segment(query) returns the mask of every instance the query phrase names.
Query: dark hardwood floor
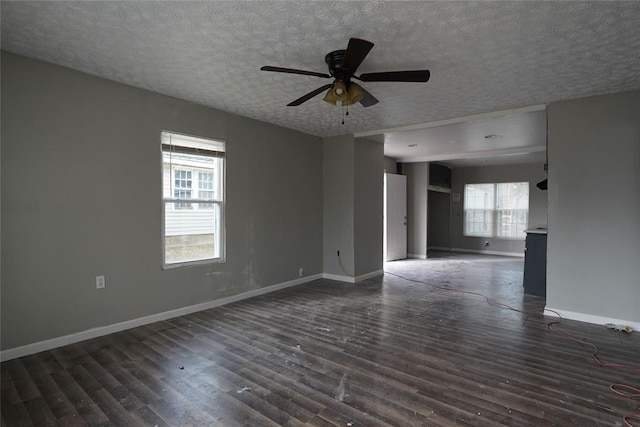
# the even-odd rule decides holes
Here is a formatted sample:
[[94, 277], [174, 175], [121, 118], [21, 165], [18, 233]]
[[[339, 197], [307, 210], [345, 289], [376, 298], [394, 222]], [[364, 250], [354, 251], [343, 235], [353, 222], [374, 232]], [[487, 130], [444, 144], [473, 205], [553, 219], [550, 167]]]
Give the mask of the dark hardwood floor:
[[[390, 274], [355, 285], [322, 280], [236, 303], [1, 363], [1, 426], [89, 425], [218, 426], [304, 425], [323, 426], [465, 426], [621, 426], [623, 415], [636, 413], [636, 401], [613, 394], [608, 387], [615, 382], [638, 386], [638, 375], [622, 369], [600, 368], [591, 360], [591, 348], [568, 340], [547, 330], [550, 319], [537, 314], [526, 315], [490, 305], [480, 297], [444, 291]], [[486, 256], [441, 254], [426, 261], [413, 260], [387, 263], [386, 271], [429, 283], [479, 292], [517, 308], [544, 307], [544, 298], [522, 295], [522, 259]], [[573, 321], [564, 321], [557, 328], [599, 346], [603, 360], [639, 366], [640, 337]]]

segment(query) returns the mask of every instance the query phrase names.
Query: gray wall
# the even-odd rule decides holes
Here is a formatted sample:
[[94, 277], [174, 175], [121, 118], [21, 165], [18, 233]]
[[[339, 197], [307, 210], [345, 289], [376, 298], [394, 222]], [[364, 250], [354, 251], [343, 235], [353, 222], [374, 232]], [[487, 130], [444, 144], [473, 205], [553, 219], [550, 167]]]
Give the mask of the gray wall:
[[[352, 136], [340, 136], [323, 139], [323, 172], [324, 180], [323, 191], [324, 215], [323, 220], [324, 262], [324, 273], [342, 276], [352, 276], [354, 272], [354, 200], [355, 178], [353, 170], [355, 159], [355, 151], [354, 140]], [[342, 266], [338, 263], [337, 253], [339, 249]]]
[[[363, 138], [355, 139], [350, 135], [327, 138], [323, 140], [324, 196], [324, 272], [333, 275], [353, 277], [382, 270], [383, 218], [383, 145], [377, 142]], [[337, 250], [340, 250], [341, 266], [337, 258]]]
[[[510, 240], [479, 237], [463, 237], [464, 216], [463, 209], [464, 185], [471, 183], [525, 182], [529, 182], [529, 227], [547, 224], [547, 192], [538, 189], [535, 184], [547, 177], [542, 164], [527, 164], [520, 165], [475, 167], [459, 168], [452, 169], [452, 193], [460, 193], [460, 202], [452, 202], [452, 247], [460, 249], [483, 250], [510, 253], [524, 253], [524, 240], [526, 236], [523, 233], [522, 240]], [[489, 247], [484, 246], [484, 241], [489, 241]]]
[[422, 258], [427, 256], [427, 203], [429, 172], [429, 165], [426, 161], [421, 163], [403, 163], [403, 174], [407, 176], [407, 249], [409, 257], [418, 257]]
[[548, 109], [549, 125], [549, 221], [547, 287], [547, 306], [552, 308], [638, 322], [640, 315], [640, 91], [549, 104]]
[[395, 159], [388, 157], [384, 156], [384, 172], [389, 173], [397, 174], [397, 163]]
[[355, 140], [355, 209], [354, 213], [355, 219], [355, 268], [356, 276], [382, 270], [383, 266], [383, 195], [384, 177], [383, 144], [367, 139], [361, 138]]
[[[2, 306], [2, 349], [7, 349], [89, 329], [213, 300], [297, 278], [299, 266], [308, 274], [322, 273], [322, 141], [318, 138], [207, 108], [27, 58], [2, 53], [2, 153], [1, 157], [2, 205]], [[161, 270], [161, 172], [160, 131], [164, 129], [228, 141], [227, 186], [227, 263]], [[95, 290], [96, 275], [106, 275], [106, 290]]]

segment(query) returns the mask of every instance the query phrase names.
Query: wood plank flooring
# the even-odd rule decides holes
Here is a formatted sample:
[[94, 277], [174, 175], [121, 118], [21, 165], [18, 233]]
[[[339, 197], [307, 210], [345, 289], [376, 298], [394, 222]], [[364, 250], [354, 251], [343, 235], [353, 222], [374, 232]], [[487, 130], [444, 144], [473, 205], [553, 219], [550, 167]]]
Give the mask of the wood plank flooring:
[[[490, 305], [480, 297], [435, 289], [423, 283], [408, 281], [398, 275], [445, 287], [476, 291], [517, 308], [544, 307], [544, 299], [522, 294], [522, 259], [442, 253], [428, 260], [400, 261], [386, 264], [387, 275], [355, 285], [322, 280], [217, 308], [1, 363], [1, 426], [279, 426], [471, 426], [621, 426], [623, 415], [637, 413], [634, 400], [617, 396], [608, 389], [613, 382], [640, 386], [637, 372], [597, 367], [591, 359], [591, 349], [548, 332], [546, 325], [551, 319], [537, 314], [526, 315]], [[594, 325], [564, 320], [557, 328], [599, 346], [603, 360], [639, 366], [640, 340], [636, 334], [626, 335]]]

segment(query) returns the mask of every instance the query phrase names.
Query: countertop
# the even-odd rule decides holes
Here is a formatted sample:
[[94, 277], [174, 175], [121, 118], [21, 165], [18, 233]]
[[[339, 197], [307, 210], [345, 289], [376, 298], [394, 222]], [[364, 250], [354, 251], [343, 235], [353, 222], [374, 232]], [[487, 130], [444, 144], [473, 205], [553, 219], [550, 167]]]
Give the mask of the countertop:
[[525, 230], [525, 233], [530, 234], [547, 234], [547, 227], [545, 226], [539, 226]]

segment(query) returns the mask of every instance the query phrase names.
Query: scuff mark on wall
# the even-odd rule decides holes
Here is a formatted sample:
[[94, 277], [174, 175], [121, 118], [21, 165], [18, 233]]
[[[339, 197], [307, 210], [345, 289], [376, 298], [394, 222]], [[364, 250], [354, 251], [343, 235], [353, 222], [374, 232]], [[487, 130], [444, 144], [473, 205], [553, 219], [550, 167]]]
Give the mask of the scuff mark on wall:
[[254, 262], [254, 258], [255, 244], [254, 246], [255, 238], [255, 231], [253, 223], [248, 223], [246, 230], [246, 240], [248, 257], [247, 264], [244, 270], [243, 274], [249, 289], [256, 289], [257, 285], [256, 276], [257, 276], [256, 267]]

